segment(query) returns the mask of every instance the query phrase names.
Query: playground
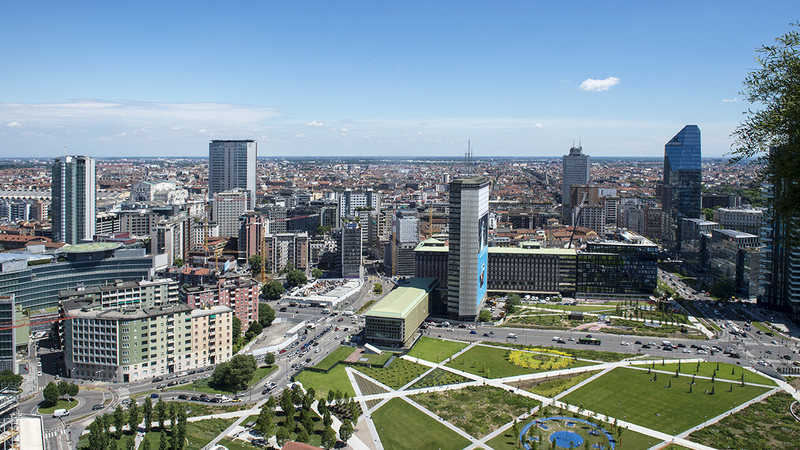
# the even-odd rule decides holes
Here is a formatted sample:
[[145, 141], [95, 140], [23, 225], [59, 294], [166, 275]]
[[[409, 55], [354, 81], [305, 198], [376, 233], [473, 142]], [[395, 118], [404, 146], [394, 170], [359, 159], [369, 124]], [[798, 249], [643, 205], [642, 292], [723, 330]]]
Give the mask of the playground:
[[607, 431], [588, 421], [575, 418], [557, 416], [534, 420], [523, 427], [519, 437], [525, 448], [529, 450], [533, 448], [531, 443], [538, 442], [538, 448], [549, 448], [553, 444], [558, 448], [570, 449], [575, 448], [589, 448], [597, 450], [610, 449], [615, 450], [615, 442], [612, 435]]

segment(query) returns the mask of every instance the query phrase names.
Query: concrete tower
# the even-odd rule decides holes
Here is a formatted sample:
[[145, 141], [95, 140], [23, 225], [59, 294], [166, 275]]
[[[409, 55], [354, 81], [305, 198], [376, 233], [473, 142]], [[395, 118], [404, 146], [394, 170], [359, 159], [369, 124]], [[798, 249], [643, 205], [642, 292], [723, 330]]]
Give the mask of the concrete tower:
[[573, 207], [578, 205], [573, 205], [571, 201], [571, 186], [587, 185], [590, 178], [590, 156], [582, 154], [582, 146], [572, 147], [569, 152], [569, 155], [564, 155], [562, 159], [563, 178], [562, 183], [562, 223], [566, 225], [573, 225]]
[[95, 233], [96, 173], [96, 159], [85, 156], [64, 156], [55, 159], [52, 166], [51, 203], [53, 239], [58, 242], [64, 242], [70, 244], [77, 244], [84, 240], [92, 240]]
[[233, 190], [237, 188], [247, 192], [249, 201], [247, 209], [254, 210], [256, 200], [256, 177], [257, 143], [252, 140], [213, 140], [209, 145], [209, 199], [213, 199], [216, 193]]

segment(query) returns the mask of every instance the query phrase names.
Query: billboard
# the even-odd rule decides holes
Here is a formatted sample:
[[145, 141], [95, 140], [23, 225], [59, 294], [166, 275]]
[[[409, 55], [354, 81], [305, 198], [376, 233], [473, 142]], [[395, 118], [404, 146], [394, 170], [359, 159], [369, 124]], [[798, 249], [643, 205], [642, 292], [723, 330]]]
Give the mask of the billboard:
[[488, 213], [486, 213], [479, 219], [478, 226], [478, 252], [477, 265], [478, 273], [477, 284], [476, 307], [479, 307], [486, 295], [487, 291], [487, 277], [488, 255]]

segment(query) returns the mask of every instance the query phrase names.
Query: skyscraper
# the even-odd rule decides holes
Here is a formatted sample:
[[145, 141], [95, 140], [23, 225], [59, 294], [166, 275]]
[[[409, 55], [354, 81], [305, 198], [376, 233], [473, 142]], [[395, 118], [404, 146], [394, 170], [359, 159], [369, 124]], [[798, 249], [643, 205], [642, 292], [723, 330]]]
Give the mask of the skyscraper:
[[209, 145], [209, 199], [213, 199], [215, 193], [232, 190], [238, 188], [248, 193], [249, 203], [247, 209], [253, 211], [256, 200], [256, 173], [257, 145], [254, 140], [213, 140]]
[[59, 242], [64, 242], [70, 244], [78, 244], [82, 240], [92, 240], [95, 233], [96, 171], [96, 159], [85, 156], [64, 156], [55, 159], [52, 168], [51, 203], [53, 240]]
[[663, 176], [663, 184], [661, 188], [661, 195], [663, 216], [662, 229], [662, 237], [664, 244], [669, 251], [680, 251], [681, 246], [680, 225], [683, 218], [699, 219], [701, 208], [701, 139], [699, 127], [695, 125], [687, 125], [665, 145], [665, 150]]
[[455, 179], [450, 184], [449, 215], [448, 286], [448, 315], [453, 320], [475, 320], [486, 298], [487, 286], [488, 244], [488, 205], [490, 186], [489, 180], [481, 177]]
[[562, 223], [566, 225], [573, 225], [573, 206], [571, 200], [571, 187], [575, 185], [587, 185], [590, 178], [590, 156], [582, 154], [582, 147], [580, 146], [570, 148], [569, 155], [564, 155], [562, 159], [563, 176], [562, 185]]
[[392, 259], [391, 263], [393, 276], [414, 276], [415, 272], [415, 260], [414, 251], [419, 243], [419, 225], [418, 218], [415, 210], [398, 210], [393, 217], [391, 243]]

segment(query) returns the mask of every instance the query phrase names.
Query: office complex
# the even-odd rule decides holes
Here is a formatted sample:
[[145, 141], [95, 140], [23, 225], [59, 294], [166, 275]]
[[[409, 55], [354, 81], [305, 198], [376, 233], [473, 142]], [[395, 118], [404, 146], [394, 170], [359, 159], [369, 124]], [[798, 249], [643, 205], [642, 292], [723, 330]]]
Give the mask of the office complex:
[[429, 314], [429, 297], [437, 283], [437, 279], [427, 278], [412, 278], [402, 283], [377, 303], [365, 314], [365, 336], [368, 343], [384, 347], [410, 347], [413, 343], [419, 327]]
[[571, 187], [577, 185], [587, 185], [590, 178], [590, 156], [582, 153], [582, 147], [580, 146], [570, 148], [568, 155], [564, 155], [562, 159], [562, 166], [563, 170], [562, 181], [562, 195], [561, 199], [562, 205], [562, 223], [566, 225], [573, 225], [574, 207], [578, 205], [573, 204], [571, 200]]
[[51, 203], [53, 240], [59, 242], [64, 242], [70, 244], [77, 244], [84, 240], [91, 241], [95, 233], [96, 171], [96, 162], [94, 158], [83, 156], [64, 156], [55, 159], [52, 168]]
[[644, 297], [651, 296], [657, 286], [658, 252], [658, 246], [648, 241], [643, 240], [639, 242], [619, 242], [613, 241], [591, 242], [587, 244], [586, 250], [578, 254], [575, 285], [576, 289], [576, 296], [585, 295], [595, 296]]
[[662, 224], [662, 240], [669, 251], [680, 251], [681, 243], [681, 218], [699, 218], [701, 207], [701, 137], [699, 127], [695, 125], [687, 125], [665, 145], [665, 151], [663, 175], [663, 183], [660, 189], [661, 193], [663, 219]]
[[[14, 328], [7, 328], [0, 331], [0, 371], [11, 370], [14, 374], [18, 373], [18, 368], [16, 362], [16, 350], [17, 341], [16, 337], [18, 330]], [[9, 295], [0, 295], [0, 323], [12, 323], [16, 318], [16, 308], [13, 294]], [[23, 331], [27, 332], [29, 331], [27, 327], [23, 327]]]
[[448, 256], [448, 316], [455, 320], [473, 320], [478, 314], [486, 298], [487, 286], [488, 244], [488, 205], [490, 186], [489, 180], [481, 177], [455, 179], [450, 184], [449, 211], [449, 234], [450, 238]]
[[419, 243], [419, 222], [415, 211], [398, 210], [394, 215], [392, 219], [391, 253], [391, 267], [393, 276], [413, 276], [415, 271], [414, 264], [414, 251]]
[[238, 189], [245, 191], [249, 200], [246, 210], [252, 210], [256, 202], [256, 177], [257, 143], [252, 140], [213, 140], [209, 145], [209, 199], [213, 199], [216, 193]]
[[362, 268], [362, 229], [359, 223], [346, 223], [341, 231], [341, 246], [340, 244], [342, 278], [361, 278]]
[[231, 191], [215, 192], [213, 199], [213, 219], [219, 227], [219, 235], [223, 237], [239, 237], [240, 217], [249, 209], [248, 206], [249, 201], [247, 192], [239, 189], [235, 189]]

